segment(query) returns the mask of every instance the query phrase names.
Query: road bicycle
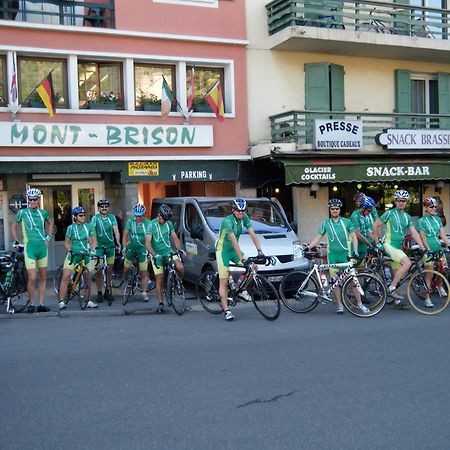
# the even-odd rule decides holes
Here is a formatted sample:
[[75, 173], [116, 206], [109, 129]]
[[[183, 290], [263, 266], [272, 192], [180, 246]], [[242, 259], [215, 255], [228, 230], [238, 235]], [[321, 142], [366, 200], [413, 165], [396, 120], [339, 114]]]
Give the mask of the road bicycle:
[[[406, 294], [409, 302], [414, 309], [422, 314], [433, 315], [440, 313], [448, 306], [450, 299], [450, 286], [448, 281], [446, 272], [440, 273], [444, 270], [442, 266], [441, 271], [424, 269], [422, 263], [422, 258], [425, 252], [416, 245], [411, 246], [411, 255], [412, 263], [408, 273], [399, 281], [398, 288], [406, 284]], [[379, 276], [383, 281], [386, 286], [390, 284], [389, 273], [390, 271], [389, 262], [384, 255], [384, 249], [368, 248], [368, 261], [366, 266], [366, 270]], [[437, 265], [442, 256], [442, 251], [430, 252], [430, 260], [435, 261]], [[426, 273], [431, 274], [431, 286], [427, 286], [425, 279]], [[428, 296], [434, 307], [426, 307], [425, 300]], [[438, 289], [440, 285], [445, 291], [447, 295], [441, 295]]]
[[[75, 264], [73, 273], [71, 275], [67, 289], [67, 293], [63, 301], [67, 305], [69, 301], [73, 300], [77, 297], [79, 305], [82, 310], [86, 309], [89, 299], [89, 295], [84, 295], [89, 293], [90, 281], [90, 273], [88, 265], [86, 263], [86, 258], [91, 255], [87, 253], [74, 253], [70, 251], [70, 263], [71, 265], [76, 257], [80, 257], [80, 260]], [[54, 277], [53, 284], [54, 290], [59, 299], [59, 289], [63, 273], [63, 264], [58, 269]], [[95, 256], [91, 256], [91, 259], [102, 259]]]
[[[133, 258], [132, 263], [128, 271], [127, 276], [123, 283], [122, 300], [123, 305], [126, 305], [128, 303], [130, 296], [134, 296], [137, 291], [142, 292], [141, 283], [141, 277], [139, 273], [139, 266], [138, 255], [134, 254]], [[151, 283], [151, 287], [147, 286], [147, 293], [155, 288], [155, 284]]]
[[124, 280], [123, 277], [124, 261], [124, 257], [121, 252], [120, 253], [116, 253], [113, 267], [111, 284], [112, 283], [112, 288], [120, 288], [123, 284]]
[[177, 271], [174, 257], [177, 256], [181, 257], [179, 252], [171, 252], [170, 254], [165, 256], [163, 265], [165, 277], [165, 286], [164, 293], [168, 306], [172, 307], [176, 314], [181, 315], [186, 311], [186, 293], [181, 279]]
[[397, 34], [395, 28], [389, 25], [384, 21], [378, 18], [374, 18], [372, 15], [375, 10], [375, 8], [369, 12], [369, 22], [364, 22], [359, 25], [359, 31], [366, 31], [387, 34]]
[[[292, 311], [298, 313], [307, 313], [316, 308], [318, 304], [335, 303], [332, 294], [334, 289], [341, 288], [342, 302], [346, 309], [355, 316], [367, 318], [378, 314], [384, 307], [386, 303], [386, 288], [382, 281], [376, 275], [366, 272], [357, 272], [352, 258], [347, 263], [325, 264], [321, 263], [319, 251], [304, 251], [304, 256], [312, 262], [309, 272], [299, 271], [292, 271], [284, 277], [280, 284], [280, 294], [283, 304]], [[331, 268], [340, 269], [340, 273], [329, 283], [325, 273]]]
[[[253, 304], [258, 312], [266, 319], [270, 321], [274, 321], [279, 317], [281, 309], [280, 301], [278, 293], [273, 284], [265, 277], [257, 273], [258, 268], [257, 264], [274, 265], [275, 261], [273, 257], [248, 257], [243, 267], [241, 266], [230, 264], [230, 267], [237, 267], [245, 270], [235, 287], [228, 283], [228, 301], [230, 307], [235, 307], [240, 302], [247, 302], [246, 298], [240, 296], [245, 290], [250, 296]], [[219, 292], [219, 276], [218, 272], [207, 271], [201, 275], [196, 284], [196, 289], [197, 297], [204, 309], [210, 313], [215, 314], [219, 314], [224, 312], [221, 302]], [[215, 259], [215, 254], [210, 256], [212, 260]]]
[[[107, 257], [106, 255], [108, 250], [112, 248], [101, 247], [97, 247], [96, 250], [102, 250], [103, 254], [95, 259], [97, 259], [94, 269], [94, 273], [92, 278], [95, 282], [97, 275], [102, 277], [104, 291], [109, 290], [110, 294], [107, 299], [108, 305], [111, 306], [113, 298], [112, 295], [112, 288], [113, 286], [111, 278], [109, 281], [109, 286], [107, 286], [107, 274], [108, 268]], [[110, 277], [112, 278], [112, 273]]]
[[[319, 15], [315, 20], [309, 20], [305, 22], [304, 26], [310, 26], [324, 28], [345, 29], [345, 27], [339, 19], [334, 15]], [[331, 8], [330, 11], [337, 11], [337, 8]]]
[[28, 277], [24, 261], [24, 245], [17, 245], [9, 252], [0, 252], [0, 300], [2, 304], [6, 304], [6, 311], [11, 314], [23, 312], [27, 308], [29, 300], [26, 294]]

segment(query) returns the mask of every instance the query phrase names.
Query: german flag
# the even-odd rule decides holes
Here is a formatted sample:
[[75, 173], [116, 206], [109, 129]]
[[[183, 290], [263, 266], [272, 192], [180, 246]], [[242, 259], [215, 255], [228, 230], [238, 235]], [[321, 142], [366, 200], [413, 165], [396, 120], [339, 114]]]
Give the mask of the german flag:
[[48, 111], [50, 117], [55, 116], [56, 108], [54, 100], [54, 93], [52, 79], [52, 73], [50, 72], [44, 80], [40, 83], [36, 89], [36, 91], [39, 95]]

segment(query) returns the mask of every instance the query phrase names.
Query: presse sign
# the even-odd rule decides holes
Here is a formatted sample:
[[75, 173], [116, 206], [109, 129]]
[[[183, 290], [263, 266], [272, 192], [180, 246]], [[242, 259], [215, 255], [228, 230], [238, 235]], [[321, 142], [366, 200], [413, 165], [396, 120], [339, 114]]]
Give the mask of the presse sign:
[[328, 120], [316, 119], [314, 128], [315, 144], [315, 148], [319, 150], [336, 149], [359, 149], [363, 146], [362, 133], [362, 121], [354, 120]]

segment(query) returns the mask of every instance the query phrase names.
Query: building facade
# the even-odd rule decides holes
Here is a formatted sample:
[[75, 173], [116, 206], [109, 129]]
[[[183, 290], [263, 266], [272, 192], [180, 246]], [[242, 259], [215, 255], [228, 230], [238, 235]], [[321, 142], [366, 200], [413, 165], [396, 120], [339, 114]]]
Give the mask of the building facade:
[[[392, 206], [393, 193], [398, 188], [406, 189], [412, 194], [409, 211], [415, 218], [422, 214], [421, 202], [424, 197], [435, 196], [443, 201], [445, 214], [449, 214], [450, 120], [450, 47], [447, 2], [419, 0], [397, 3], [385, 2], [317, 1], [274, 0], [263, 5], [247, 0], [248, 71], [249, 127], [252, 162], [243, 164], [241, 184], [256, 187], [261, 194], [278, 195], [298, 225], [300, 238], [308, 242], [317, 232], [319, 225], [328, 215], [326, 204], [330, 197], [340, 197], [343, 201], [346, 216], [354, 210], [353, 196], [356, 191], [363, 191], [378, 201], [379, 213]], [[264, 179], [256, 179], [253, 175], [256, 170]]]
[[[62, 260], [65, 228], [71, 221], [71, 207], [82, 204], [92, 216], [99, 198], [109, 198], [113, 214], [128, 213], [137, 201], [145, 203], [149, 215], [152, 198], [179, 195], [234, 195], [238, 187], [239, 161], [249, 159], [248, 148], [246, 82], [246, 35], [244, 3], [216, 0], [102, 0], [89, 2], [53, 0], [48, 2], [4, 2], [0, 9], [0, 194], [2, 202], [0, 222], [0, 248], [9, 248], [9, 226], [18, 207], [23, 205], [26, 186], [38, 187], [43, 193], [41, 206], [48, 210], [55, 222], [55, 235], [49, 253], [49, 268], [55, 268]], [[34, 90], [50, 73], [52, 80], [56, 113], [52, 118]], [[224, 120], [220, 123], [203, 97], [219, 81], [224, 105]], [[173, 94], [168, 117], [163, 117], [161, 106], [164, 83], [169, 87], [168, 95]], [[188, 104], [192, 83], [194, 95], [191, 109]], [[17, 100], [11, 87], [16, 78]]]

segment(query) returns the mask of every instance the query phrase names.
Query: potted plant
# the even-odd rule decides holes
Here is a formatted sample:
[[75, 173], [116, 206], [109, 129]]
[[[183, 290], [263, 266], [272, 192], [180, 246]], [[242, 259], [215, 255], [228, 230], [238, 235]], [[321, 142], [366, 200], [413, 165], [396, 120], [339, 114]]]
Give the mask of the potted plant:
[[200, 98], [196, 98], [193, 105], [194, 107], [194, 111], [197, 112], [211, 113], [213, 112], [210, 107], [210, 106], [204, 97]]
[[116, 109], [117, 105], [118, 105], [120, 100], [118, 95], [111, 91], [111, 92], [107, 93], [101, 92], [100, 95], [94, 94], [88, 102], [89, 108], [92, 109], [106, 109], [111, 110]]
[[[45, 106], [41, 98], [37, 92], [35, 91], [30, 95], [29, 100], [29, 106], [31, 107], [40, 108], [44, 108]], [[61, 98], [60, 94], [59, 93], [55, 93], [53, 98], [54, 100], [55, 106], [57, 106]]]
[[138, 102], [141, 104], [144, 111], [160, 111], [161, 107], [161, 100], [157, 98], [157, 96], [153, 94], [146, 95], [145, 93], [141, 91], [141, 93], [139, 97], [138, 98]]

